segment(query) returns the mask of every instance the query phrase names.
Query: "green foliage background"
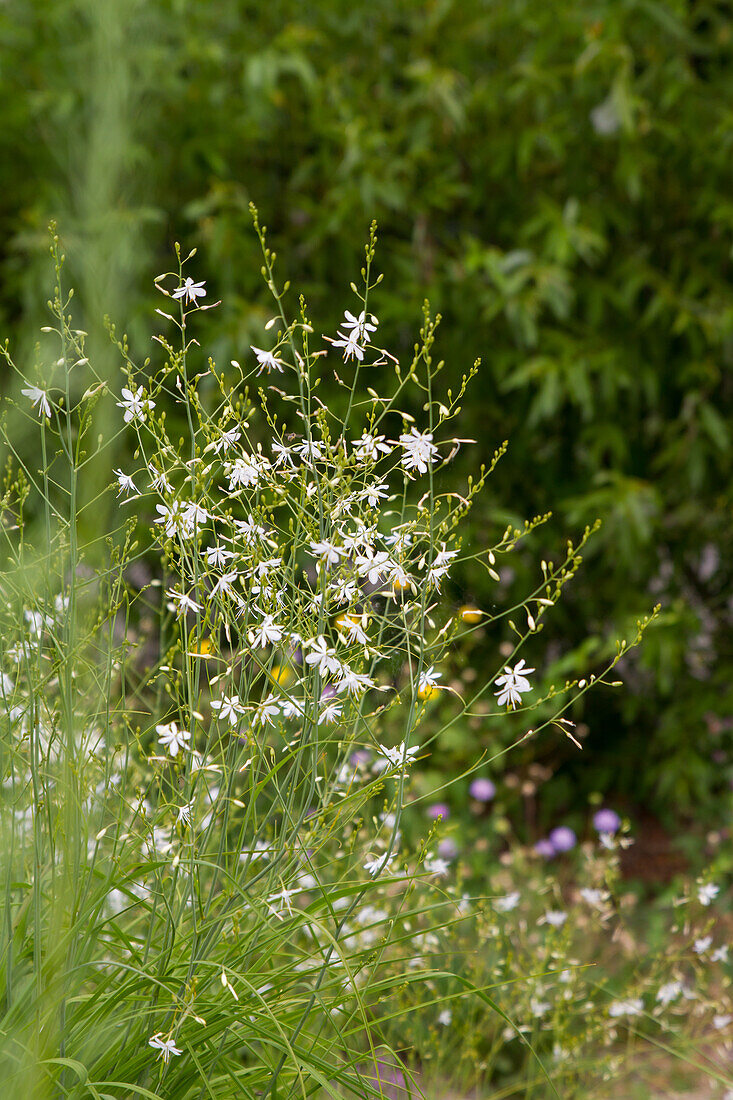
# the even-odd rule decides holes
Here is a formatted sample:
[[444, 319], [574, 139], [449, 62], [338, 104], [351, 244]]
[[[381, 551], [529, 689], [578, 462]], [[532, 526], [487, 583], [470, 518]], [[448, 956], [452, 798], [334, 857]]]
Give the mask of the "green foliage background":
[[[588, 726], [583, 755], [559, 739], [534, 749], [558, 776], [547, 815], [570, 810], [581, 792], [603, 790], [623, 808], [648, 807], [668, 821], [717, 819], [733, 779], [731, 438], [733, 331], [733, 26], [729, 4], [678, 0], [599, 0], [580, 5], [564, 0], [316, 0], [312, 3], [172, 0], [9, 0], [0, 7], [0, 331], [22, 349], [30, 372], [49, 287], [46, 225], [57, 218], [95, 359], [118, 387], [118, 369], [100, 320], [106, 312], [148, 354], [154, 275], [169, 267], [172, 241], [199, 248], [196, 274], [223, 303], [208, 351], [222, 364], [262, 342], [268, 310], [247, 206], [256, 201], [288, 277], [332, 333], [345, 307], [371, 217], [379, 220], [382, 285], [373, 304], [386, 344], [398, 354], [409, 351], [425, 295], [444, 317], [438, 349], [449, 386], [480, 356], [484, 364], [463, 414], [462, 431], [480, 441], [469, 460], [487, 459], [503, 438], [512, 443], [467, 537], [479, 540], [508, 521], [552, 509], [556, 518], [511, 565], [518, 585], [542, 554], [557, 558], [563, 537], [599, 516], [604, 519], [560, 619], [526, 653], [561, 678], [571, 657], [592, 673], [613, 630], [622, 634], [658, 600], [664, 609], [637, 659], [624, 668], [627, 691], [593, 696], [576, 718]], [[491, 743], [492, 730], [464, 730], [446, 748], [457, 767]], [[496, 585], [482, 572], [465, 572], [455, 600], [496, 601]]]

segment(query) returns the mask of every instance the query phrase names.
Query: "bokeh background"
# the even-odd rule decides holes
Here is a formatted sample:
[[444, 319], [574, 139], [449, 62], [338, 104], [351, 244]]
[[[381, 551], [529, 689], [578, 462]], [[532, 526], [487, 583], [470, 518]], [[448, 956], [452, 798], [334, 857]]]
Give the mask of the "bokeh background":
[[[0, 333], [31, 373], [52, 284], [47, 224], [57, 220], [93, 362], [117, 390], [123, 382], [103, 317], [128, 333], [138, 361], [154, 353], [154, 275], [171, 268], [173, 241], [199, 249], [192, 272], [223, 305], [198, 332], [205, 351], [223, 365], [261, 341], [269, 308], [247, 204], [256, 202], [280, 258], [280, 274], [305, 295], [324, 332], [334, 332], [357, 275], [371, 218], [379, 222], [378, 268], [385, 277], [370, 305], [380, 318], [380, 337], [397, 355], [409, 356], [425, 296], [443, 317], [437, 351], [446, 362], [442, 384], [455, 387], [477, 356], [483, 361], [464, 407], [461, 432], [479, 441], [456, 460], [455, 477], [466, 477], [506, 438], [511, 445], [465, 529], [465, 540], [484, 545], [506, 525], [552, 509], [553, 516], [503, 568], [501, 585], [467, 566], [456, 579], [451, 599], [490, 608], [528, 590], [542, 557], [552, 558], [598, 516], [603, 522], [561, 607], [526, 657], [550, 675], [589, 674], [657, 601], [662, 613], [622, 672], [625, 689], [592, 692], [574, 712], [583, 752], [557, 734], [501, 765], [529, 841], [554, 824], [584, 822], [589, 800], [601, 797], [637, 822], [638, 836], [663, 834], [663, 850], [703, 849], [728, 818], [733, 766], [732, 436], [733, 386], [733, 24], [730, 4], [689, 0], [374, 0], [253, 3], [245, 0], [6, 0], [0, 7]], [[496, 732], [480, 723], [453, 728], [437, 762], [458, 772], [491, 746]], [[465, 680], [494, 665], [501, 638], [486, 632], [452, 670]], [[109, 468], [94, 468], [100, 486], [125, 458], [122, 434]], [[100, 430], [117, 431], [112, 397], [100, 412]]]

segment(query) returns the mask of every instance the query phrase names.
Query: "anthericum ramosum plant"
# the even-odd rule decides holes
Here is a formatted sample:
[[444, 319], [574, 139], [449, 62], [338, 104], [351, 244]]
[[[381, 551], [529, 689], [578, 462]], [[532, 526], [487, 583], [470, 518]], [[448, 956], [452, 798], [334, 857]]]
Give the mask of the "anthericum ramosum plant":
[[[198, 312], [213, 308], [192, 253], [155, 281], [166, 300], [155, 360], [137, 367], [123, 338], [124, 383], [115, 397], [131, 447], [113, 486], [128, 522], [81, 546], [78, 486], [110, 441], [89, 438], [90, 411], [106, 387], [88, 361], [62, 289], [62, 257], [54, 237], [57, 284], [48, 331], [60, 342], [54, 371], [25, 380], [26, 416], [38, 423], [39, 453], [24, 455], [4, 429], [10, 459], [2, 493], [3, 917], [1, 924], [2, 1079], [18, 1096], [205, 1098], [372, 1093], [376, 1062], [394, 1057], [384, 1045], [385, 1025], [400, 1010], [396, 990], [452, 976], [434, 967], [395, 968], [390, 944], [403, 941], [415, 921], [426, 935], [466, 919], [466, 902], [436, 853], [404, 846], [400, 825], [411, 773], [439, 734], [424, 722], [446, 652], [479, 623], [506, 621], [516, 647], [466, 699], [454, 693], [455, 718], [492, 699], [494, 714], [537, 712], [523, 738], [554, 725], [573, 735], [566, 711], [591, 680], [533, 688], [542, 621], [576, 570], [589, 529], [558, 564], [544, 562], [536, 588], [514, 607], [465, 615], [446, 605], [444, 588], [457, 561], [476, 557], [497, 580], [495, 564], [544, 518], [504, 532], [490, 549], [463, 545], [461, 523], [505, 447], [460, 492], [450, 485], [450, 458], [467, 442], [452, 428], [476, 363], [456, 393], [439, 393], [433, 350], [437, 323], [426, 304], [412, 360], [403, 364], [378, 341], [373, 226], [362, 273], [337, 334], [321, 336], [301, 298], [294, 313], [254, 211], [274, 313], [259, 339], [224, 371], [205, 358], [193, 334]], [[415, 883], [437, 876], [452, 911], [426, 901]], [[317, 394], [322, 377], [333, 377], [344, 399], [330, 407]], [[464, 978], [462, 991], [490, 1007], [486, 991]], [[531, 638], [533, 667], [518, 651]], [[600, 683], [637, 635], [595, 679]], [[371, 383], [392, 379], [382, 396]]]

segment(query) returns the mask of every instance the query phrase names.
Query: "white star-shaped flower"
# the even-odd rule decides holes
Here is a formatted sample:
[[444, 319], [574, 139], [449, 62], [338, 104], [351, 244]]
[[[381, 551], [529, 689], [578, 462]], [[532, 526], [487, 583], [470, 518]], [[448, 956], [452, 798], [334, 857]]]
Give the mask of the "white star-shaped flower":
[[120, 469], [116, 469], [112, 471], [117, 477], [119, 489], [117, 494], [118, 498], [123, 494], [129, 494], [130, 492], [137, 493], [138, 491], [133, 480], [132, 476], [126, 474]]
[[263, 647], [269, 644], [273, 644], [281, 641], [283, 636], [283, 629], [274, 622], [274, 616], [267, 614], [262, 621], [254, 630], [249, 631], [248, 637], [251, 644], [258, 647]]
[[388, 856], [386, 852], [383, 855], [369, 859], [364, 864], [364, 868], [371, 877], [375, 877], [383, 870], [389, 868], [395, 857], [392, 855]]
[[400, 436], [399, 443], [403, 447], [402, 466], [407, 471], [416, 469], [423, 474], [427, 472], [429, 464], [437, 461], [438, 455], [437, 447], [432, 443], [433, 435], [429, 432], [420, 433], [414, 426], [410, 432]]
[[34, 408], [38, 404], [38, 413], [39, 417], [44, 416], [51, 418], [51, 407], [46, 392], [41, 388], [34, 386], [30, 386], [21, 390], [22, 394], [30, 399]]
[[129, 423], [133, 420], [145, 421], [145, 413], [151, 411], [156, 405], [152, 400], [143, 398], [143, 387], [141, 386], [133, 391], [126, 387], [121, 390], [122, 401], [116, 403], [118, 407], [124, 408], [124, 422]]
[[251, 346], [251, 350], [255, 353], [259, 366], [257, 373], [259, 376], [265, 369], [268, 373], [273, 370], [283, 374], [285, 364], [280, 360], [270, 351]]
[[525, 668], [525, 662], [522, 658], [513, 668], [505, 667], [504, 674], [496, 678], [495, 683], [500, 689], [496, 694], [498, 705], [502, 706], [508, 703], [514, 708], [522, 699], [522, 694], [531, 690], [531, 685], [525, 675], [535, 672], [534, 668]]
[[165, 1064], [169, 1063], [171, 1055], [179, 1056], [183, 1052], [177, 1047], [172, 1039], [164, 1040], [159, 1032], [157, 1033], [148, 1040], [148, 1045], [160, 1051], [159, 1057], [162, 1057]]
[[179, 729], [176, 722], [173, 721], [167, 724], [159, 725], [155, 727], [161, 744], [167, 748], [170, 755], [173, 759], [177, 756], [179, 751], [185, 749], [191, 738], [191, 734], [188, 730]]
[[191, 278], [187, 277], [184, 283], [171, 293], [174, 299], [185, 299], [186, 303], [196, 302], [197, 297], [204, 297], [206, 294], [205, 285], [205, 281], [197, 283]]
[[210, 705], [213, 711], [218, 712], [218, 716], [221, 721], [228, 721], [233, 726], [237, 724], [239, 717], [243, 712], [238, 695], [227, 696], [223, 695], [221, 700], [217, 701], [212, 701]]

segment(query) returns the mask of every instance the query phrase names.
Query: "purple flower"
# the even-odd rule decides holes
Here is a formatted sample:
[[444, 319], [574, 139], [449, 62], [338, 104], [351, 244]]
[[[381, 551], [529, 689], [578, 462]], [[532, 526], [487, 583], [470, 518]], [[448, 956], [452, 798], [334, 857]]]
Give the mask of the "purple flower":
[[371, 762], [372, 754], [367, 750], [358, 750], [351, 754], [350, 761], [353, 767], [357, 768], [366, 766]]
[[448, 805], [444, 803], [437, 803], [428, 807], [427, 812], [427, 816], [435, 821], [440, 817], [447, 819], [450, 815], [450, 809]]
[[556, 853], [561, 853], [569, 851], [575, 847], [577, 843], [577, 839], [576, 835], [572, 829], [566, 826], [559, 826], [552, 830], [549, 835], [549, 841]]
[[471, 797], [480, 802], [489, 802], [495, 797], [496, 791], [494, 783], [489, 778], [477, 778], [471, 784], [469, 790]]
[[543, 838], [534, 845], [534, 852], [546, 859], [551, 859], [556, 855], [556, 851], [553, 845], [549, 839]]
[[614, 834], [621, 827], [621, 820], [618, 814], [614, 810], [606, 808], [602, 808], [595, 813], [593, 820], [594, 827], [598, 833]]
[[454, 859], [458, 854], [459, 849], [457, 844], [454, 839], [448, 837], [441, 840], [438, 845], [438, 854], [445, 859]]

